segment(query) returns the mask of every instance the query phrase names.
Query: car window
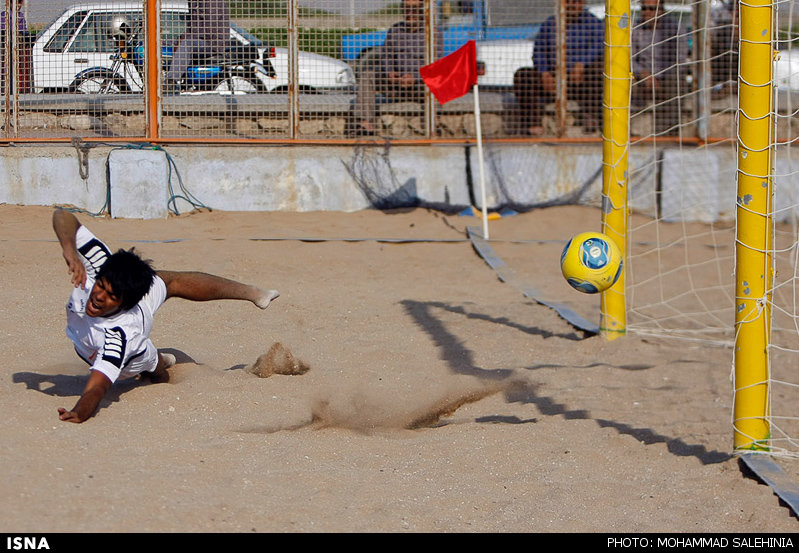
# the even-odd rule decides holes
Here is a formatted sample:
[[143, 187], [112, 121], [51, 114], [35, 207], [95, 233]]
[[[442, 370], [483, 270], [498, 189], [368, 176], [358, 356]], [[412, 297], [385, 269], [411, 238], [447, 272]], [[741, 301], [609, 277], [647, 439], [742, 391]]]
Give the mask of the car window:
[[263, 46], [262, 41], [241, 27], [235, 24], [236, 23], [231, 23], [231, 27], [249, 44], [257, 46]]
[[78, 28], [83, 20], [87, 16], [87, 11], [80, 11], [69, 17], [65, 22], [54, 34], [43, 49], [45, 52], [54, 53], [62, 52], [71, 37]]
[[188, 14], [184, 12], [163, 11], [161, 21], [161, 39], [164, 44], [174, 44], [178, 42], [180, 38], [185, 32], [187, 24]]
[[[108, 35], [108, 29], [113, 17], [123, 15], [128, 18], [134, 28], [139, 33], [142, 22], [142, 12], [110, 12], [94, 11], [89, 15], [88, 11], [84, 10], [76, 13], [69, 17], [55, 33], [45, 46], [44, 51], [54, 53], [63, 52], [77, 30], [78, 32], [69, 48], [70, 52], [92, 53], [111, 52], [116, 48], [114, 42]], [[161, 39], [164, 44], [176, 44], [185, 32], [187, 24], [188, 13], [180, 11], [163, 11], [161, 22]], [[260, 44], [259, 40], [245, 31], [241, 30], [241, 34], [246, 36], [253, 44]]]
[[86, 22], [81, 28], [69, 48], [69, 52], [97, 53], [112, 52], [115, 48], [114, 42], [109, 35], [110, 25], [112, 18], [120, 15], [126, 17], [130, 23], [133, 29], [140, 29], [142, 12], [94, 12], [87, 18]]
[[[114, 41], [109, 37], [108, 33], [112, 19], [117, 16], [125, 16], [130, 22], [135, 32], [140, 34], [142, 22], [142, 12], [93, 12], [87, 19], [69, 48], [70, 52], [94, 53], [111, 52], [115, 49]], [[161, 24], [161, 37], [164, 44], [176, 43], [180, 37], [185, 31], [187, 14], [179, 12], [163, 12]], [[66, 23], [58, 32], [67, 34]], [[64, 38], [64, 43], [68, 42], [70, 33]], [[77, 26], [73, 24], [73, 29]]]

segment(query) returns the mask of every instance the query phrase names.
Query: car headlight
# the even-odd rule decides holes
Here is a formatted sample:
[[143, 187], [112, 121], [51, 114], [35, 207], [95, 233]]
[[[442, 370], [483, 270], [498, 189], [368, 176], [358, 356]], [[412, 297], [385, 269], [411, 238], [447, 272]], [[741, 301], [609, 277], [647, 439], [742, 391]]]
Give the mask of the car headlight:
[[351, 68], [347, 67], [347, 68], [340, 70], [336, 76], [336, 80], [337, 84], [344, 85], [354, 85], [355, 81], [354, 74]]

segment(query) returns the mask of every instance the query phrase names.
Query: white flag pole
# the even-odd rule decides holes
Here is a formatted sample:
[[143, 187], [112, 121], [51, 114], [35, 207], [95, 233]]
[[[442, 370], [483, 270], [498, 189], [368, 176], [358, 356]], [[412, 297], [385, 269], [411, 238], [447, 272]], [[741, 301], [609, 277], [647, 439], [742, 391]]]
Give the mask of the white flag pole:
[[488, 222], [486, 201], [485, 180], [484, 160], [482, 142], [482, 137], [478, 86], [476, 83], [473, 87], [473, 93], [475, 106], [474, 110], [475, 114], [476, 131], [479, 161], [480, 183], [481, 189], [481, 200], [483, 224], [483, 238], [488, 241], [489, 237]]

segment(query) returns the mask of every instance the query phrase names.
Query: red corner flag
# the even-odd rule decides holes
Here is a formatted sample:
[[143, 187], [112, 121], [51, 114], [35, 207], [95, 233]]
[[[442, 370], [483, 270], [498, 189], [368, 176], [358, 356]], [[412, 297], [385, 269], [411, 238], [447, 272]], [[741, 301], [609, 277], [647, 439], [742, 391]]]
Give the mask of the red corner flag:
[[477, 82], [476, 44], [474, 40], [470, 40], [465, 45], [448, 55], [430, 64], [420, 68], [420, 75], [425, 83], [439, 102], [443, 104], [467, 94]]

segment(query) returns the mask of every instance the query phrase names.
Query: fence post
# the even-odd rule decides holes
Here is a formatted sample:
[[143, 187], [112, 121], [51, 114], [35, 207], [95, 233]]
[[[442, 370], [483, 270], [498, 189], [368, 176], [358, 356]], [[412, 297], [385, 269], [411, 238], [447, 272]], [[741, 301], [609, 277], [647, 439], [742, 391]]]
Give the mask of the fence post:
[[144, 17], [145, 41], [146, 82], [145, 91], [146, 117], [146, 133], [149, 141], [157, 141], [160, 137], [161, 95], [161, 84], [160, 13], [160, 0], [144, 0], [145, 18]]
[[[431, 64], [436, 58], [437, 52], [436, 46], [438, 38], [437, 33], [437, 19], [436, 4], [435, 0], [424, 1], [426, 31], [425, 56], [424, 64]], [[437, 108], [429, 90], [425, 85], [424, 90], [424, 109], [423, 116], [425, 137], [428, 138], [435, 136], [436, 117]]]
[[696, 94], [695, 104], [697, 115], [696, 133], [698, 138], [704, 141], [708, 140], [711, 110], [710, 95], [711, 82], [710, 73], [710, 50], [711, 40], [708, 22], [710, 14], [707, 0], [701, 0], [695, 4], [693, 16], [693, 27], [695, 31], [695, 45], [693, 49], [694, 65], [696, 72], [694, 80], [694, 90]]
[[568, 110], [567, 63], [566, 14], [565, 6], [566, 0], [560, 0], [557, 5], [556, 22], [556, 69], [555, 73], [556, 77], [556, 90], [555, 117], [558, 137], [564, 136], [566, 131], [567, 114]]
[[293, 140], [299, 136], [299, 123], [300, 119], [299, 112], [299, 65], [298, 61], [299, 51], [298, 4], [297, 0], [288, 0], [288, 24], [287, 37], [288, 59], [289, 87], [289, 135]]

